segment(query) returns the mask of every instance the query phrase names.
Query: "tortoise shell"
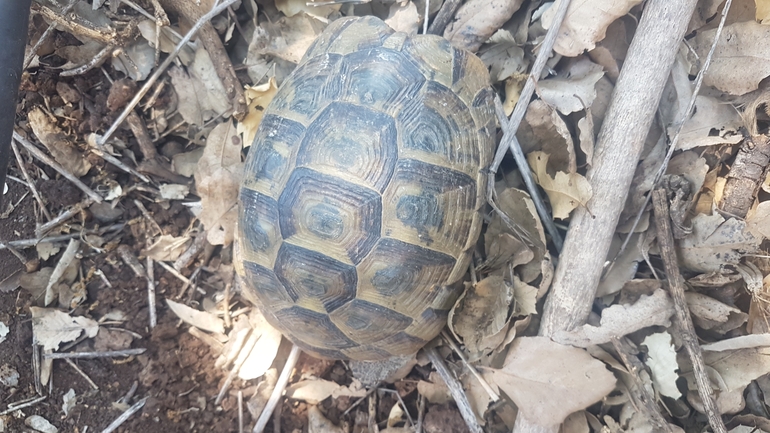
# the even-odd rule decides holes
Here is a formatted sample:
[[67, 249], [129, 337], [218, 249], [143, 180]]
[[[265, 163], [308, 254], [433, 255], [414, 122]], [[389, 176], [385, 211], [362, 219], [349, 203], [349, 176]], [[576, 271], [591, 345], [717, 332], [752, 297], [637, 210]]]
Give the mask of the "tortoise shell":
[[486, 169], [490, 163], [494, 122], [488, 73], [482, 62], [472, 54], [455, 48], [439, 36], [398, 34], [375, 16], [335, 20], [313, 44], [267, 108], [246, 162], [245, 176], [241, 190], [237, 240], [245, 276], [245, 291], [260, 306], [267, 320], [293, 342], [313, 355], [335, 359], [372, 360], [413, 353], [441, 331], [467, 269], [481, 228], [486, 186]]

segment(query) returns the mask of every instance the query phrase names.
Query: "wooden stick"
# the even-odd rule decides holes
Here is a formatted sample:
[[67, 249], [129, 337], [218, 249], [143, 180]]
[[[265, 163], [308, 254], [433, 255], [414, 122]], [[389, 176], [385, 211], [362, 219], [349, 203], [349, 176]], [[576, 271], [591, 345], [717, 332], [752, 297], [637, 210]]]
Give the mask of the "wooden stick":
[[473, 433], [482, 433], [483, 430], [476, 417], [472, 409], [461, 384], [448, 369], [443, 360], [434, 347], [426, 348], [424, 350], [434, 368], [447, 386], [457, 406], [460, 413], [469, 429]]
[[657, 229], [657, 240], [667, 276], [671, 296], [674, 302], [676, 314], [676, 321], [681, 331], [682, 342], [689, 355], [699, 394], [712, 430], [717, 433], [726, 433], [727, 430], [718, 412], [714, 395], [706, 370], [701, 350], [689, 312], [685, 298], [683, 280], [679, 270], [669, 215], [668, 201], [665, 189], [660, 188], [653, 191], [653, 198], [652, 198]]
[[[570, 330], [585, 323], [588, 317], [613, 235], [631, 183], [644, 141], [650, 127], [666, 81], [697, 1], [693, 0], [649, 0], [646, 6], [619, 77], [597, 141], [593, 165], [587, 176], [593, 190], [593, 196], [585, 208], [577, 208], [573, 215], [550, 292], [545, 304], [539, 335], [550, 336], [560, 330]], [[556, 432], [559, 426], [545, 428], [537, 424], [537, 420], [529, 420], [520, 415], [514, 426], [513, 433]]]
[[650, 127], [666, 81], [697, 0], [650, 0], [647, 4], [619, 77], [597, 141], [593, 165], [587, 176], [593, 190], [593, 196], [585, 208], [579, 208], [574, 212], [551, 290], [545, 305], [540, 334], [548, 337], [558, 330], [570, 330], [583, 324], [588, 317], [610, 244], [634, 174], [645, 139]]
[[102, 197], [87, 186], [76, 177], [70, 173], [50, 157], [38, 149], [34, 145], [15, 131], [13, 133], [13, 139], [20, 144], [34, 157], [51, 167], [71, 182], [93, 200], [100, 203], [104, 200]]
[[280, 400], [299, 357], [300, 351], [298, 346], [292, 344], [292, 348], [281, 373], [270, 396], [266, 405], [259, 417], [251, 433], [262, 433], [266, 427], [267, 423]]

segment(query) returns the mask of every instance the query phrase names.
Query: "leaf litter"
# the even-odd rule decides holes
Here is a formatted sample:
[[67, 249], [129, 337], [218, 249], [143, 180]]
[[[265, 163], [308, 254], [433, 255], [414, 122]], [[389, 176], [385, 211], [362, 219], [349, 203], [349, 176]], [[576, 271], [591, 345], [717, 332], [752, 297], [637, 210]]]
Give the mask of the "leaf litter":
[[[90, 134], [103, 132], [137, 90], [118, 91], [122, 76], [131, 84], [145, 79], [191, 24], [182, 20], [163, 27], [127, 6], [77, 4], [70, 16], [47, 7], [37, 13], [58, 23], [57, 37], [38, 47], [23, 83], [20, 133], [39, 144], [56, 163], [104, 199], [103, 209], [65, 213], [81, 201], [76, 188], [68, 200], [66, 179], [58, 178], [59, 191], [40, 187], [54, 175], [47, 162], [35, 162], [23, 147], [20, 159], [43, 194], [39, 206], [66, 218], [47, 232], [50, 241], [31, 243], [19, 283], [22, 306], [0, 312], [6, 338], [15, 338], [19, 310], [31, 316], [32, 339], [45, 350], [104, 351], [159, 345], [153, 355], [128, 358], [119, 392], [126, 394], [135, 379], [143, 396], [153, 394], [165, 410], [158, 418], [171, 424], [193, 420], [213, 432], [233, 428], [236, 418], [203, 422], [199, 415], [215, 407], [234, 415], [239, 391], [255, 420], [287, 354], [286, 342], [242, 296], [232, 266], [238, 184], [242, 180], [243, 157], [276, 90], [326, 24], [342, 15], [375, 13], [401, 31], [421, 31], [425, 2], [402, 1], [392, 4], [309, 6], [303, 1], [244, 1], [212, 22], [226, 44], [244, 89], [246, 112], [234, 121], [232, 100], [206, 41], [196, 40], [183, 47], [177, 64], [166, 71], [136, 111], [150, 140], [149, 148], [125, 129], [99, 148]], [[636, 381], [654, 392], [661, 414], [683, 409], [690, 418], [702, 411], [691, 366], [672, 321], [673, 305], [662, 287], [653, 225], [639, 225], [626, 251], [612, 250], [590, 322], [551, 341], [533, 336], [554, 271], [549, 240], [515, 167], [503, 164], [494, 192], [507, 218], [491, 214], [467, 291], [452, 311], [451, 334], [436, 342], [440, 354], [459, 375], [475, 417], [489, 431], [510, 430], [518, 415], [570, 431], [648, 431], [651, 418], [632, 403], [631, 389]], [[734, 5], [693, 115], [687, 121], [667, 173], [682, 175], [691, 186], [691, 194], [683, 199], [682, 239], [678, 241], [679, 264], [692, 289], [685, 293], [723, 416], [734, 416], [736, 432], [748, 411], [743, 395], [749, 384], [770, 393], [766, 359], [770, 263], [765, 258], [768, 175], [759, 173], [745, 220], [720, 211], [737, 148], [752, 134], [767, 134], [767, 106], [762, 101], [767, 74], [762, 34], [768, 4], [757, 1]], [[572, 2], [555, 48], [518, 135], [553, 217], [566, 224], [576, 208], [591, 210], [590, 171], [595, 163], [595, 139], [640, 13], [639, 2]], [[476, 51], [491, 71], [492, 83], [510, 113], [559, 2], [490, 2], [471, 0], [462, 5], [443, 35], [455, 44]], [[342, 364], [303, 358], [289, 386], [282, 427], [323, 431], [367, 425], [365, 404], [353, 406], [367, 391]], [[373, 415], [389, 431], [413, 431], [409, 419], [424, 415], [424, 431], [465, 427], [451, 393], [421, 353], [408, 364], [416, 367], [374, 394]], [[712, 43], [720, 1], [700, 1], [672, 85], [662, 100], [659, 130], [673, 132], [672, 116], [688, 101], [691, 82]], [[639, 198], [649, 191], [659, 159], [651, 141], [623, 215], [642, 210]], [[149, 160], [195, 182], [164, 179], [154, 171], [144, 172], [154, 183], [141, 183], [128, 167], [140, 167]], [[152, 331], [147, 325], [147, 286], [168, 301], [156, 305], [161, 320]], [[79, 403], [93, 397], [56, 390], [64, 414], [86, 410]], [[620, 338], [642, 365], [634, 376], [624, 367], [613, 341]], [[42, 34], [48, 22], [37, 18], [31, 24], [33, 44]], [[186, 402], [181, 407], [159, 389], [169, 386]], [[71, 367], [45, 359], [46, 374]], [[175, 11], [174, 0], [164, 0], [138, 6], [163, 6]], [[176, 375], [175, 369], [199, 378], [194, 384]], [[29, 221], [48, 222], [38, 211], [28, 213]], [[678, 419], [664, 415], [670, 429], [679, 431]], [[129, 245], [128, 256], [116, 254], [118, 245]], [[430, 3], [432, 21], [442, 6]], [[108, 46], [118, 55], [100, 57]], [[84, 360], [84, 374], [97, 372]], [[10, 366], [28, 380], [23, 366]], [[161, 348], [180, 357], [164, 357]]]

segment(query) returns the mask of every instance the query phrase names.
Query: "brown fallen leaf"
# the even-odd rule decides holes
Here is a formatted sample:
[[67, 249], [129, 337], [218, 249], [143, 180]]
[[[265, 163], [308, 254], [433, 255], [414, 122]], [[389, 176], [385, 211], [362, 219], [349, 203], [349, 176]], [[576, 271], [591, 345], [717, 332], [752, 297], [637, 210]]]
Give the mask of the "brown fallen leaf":
[[87, 337], [92, 338], [96, 336], [99, 330], [99, 325], [95, 320], [80, 316], [71, 316], [61, 311], [52, 309], [35, 307], [29, 307], [32, 318], [32, 324], [33, 338], [36, 344], [40, 345], [46, 350], [58, 350], [59, 344], [75, 340], [84, 332]]
[[466, 49], [472, 52], [476, 52], [482, 44], [488, 40], [521, 6], [524, 0], [470, 0], [461, 6], [455, 15], [455, 19], [449, 25], [444, 32], [444, 37], [450, 41], [454, 46]]
[[682, 240], [678, 246], [680, 263], [687, 269], [699, 272], [717, 272], [725, 265], [738, 263], [745, 253], [756, 251], [761, 240], [745, 230], [746, 222], [732, 218], [727, 220], [717, 212], [712, 215], [698, 214], [692, 220], [692, 233]]
[[[463, 343], [470, 354], [469, 358], [474, 360], [495, 348], [503, 341], [510, 321], [509, 309], [514, 297], [513, 287], [504, 281], [502, 275], [492, 275], [478, 282], [467, 290], [450, 310], [448, 323], [449, 327], [458, 339]], [[496, 335], [499, 337], [491, 340], [487, 337]]]
[[[719, 40], [710, 66], [704, 78], [704, 84], [709, 85], [732, 95], [742, 95], [757, 89], [761, 81], [770, 74], [770, 46], [766, 42], [770, 37], [770, 27], [752, 21], [740, 22], [725, 26]], [[700, 59], [704, 59], [710, 49], [714, 39], [716, 29], [699, 32], [690, 42], [694, 51]]]
[[585, 350], [559, 344], [546, 337], [520, 337], [513, 342], [505, 360], [503, 368], [493, 370], [493, 377], [496, 385], [506, 393], [515, 403], [524, 417], [534, 423], [544, 426], [552, 426], [560, 424], [572, 413], [585, 408], [598, 401], [614, 389], [616, 380], [603, 363], [590, 356]]
[[531, 152], [527, 157], [528, 162], [534, 173], [538, 184], [542, 187], [548, 196], [551, 204], [554, 218], [565, 219], [569, 217], [570, 212], [579, 206], [585, 206], [592, 195], [592, 188], [585, 177], [577, 173], [566, 173], [559, 170], [553, 178], [547, 172], [546, 167], [548, 163], [549, 155], [543, 152]]
[[42, 108], [35, 107], [28, 114], [29, 125], [37, 138], [48, 150], [56, 161], [60, 164], [69, 172], [75, 176], [80, 177], [86, 174], [90, 170], [91, 165], [85, 157], [85, 153], [79, 150], [70, 138], [57, 126], [53, 117], [46, 114]]
[[292, 17], [298, 14], [303, 13], [320, 17], [326, 18], [334, 12], [339, 10], [342, 4], [335, 4], [319, 6], [320, 5], [313, 5], [314, 1], [312, 0], [275, 0], [275, 5], [278, 10], [282, 12], [288, 17]]
[[416, 4], [410, 1], [406, 3], [394, 3], [390, 6], [388, 16], [385, 21], [390, 27], [399, 32], [403, 32], [409, 34], [416, 34], [422, 20], [421, 16], [417, 9]]
[[261, 122], [265, 110], [277, 92], [278, 88], [274, 77], [270, 77], [268, 82], [255, 86], [246, 86], [245, 93], [248, 110], [246, 117], [237, 123], [237, 132], [242, 135], [244, 147], [248, 147], [252, 145], [258, 128]]
[[[592, 50], [597, 42], [603, 40], [608, 26], [618, 18], [625, 15], [642, 0], [593, 0], [595, 1], [571, 2], [570, 4], [554, 45], [554, 51], [568, 57], [575, 57], [586, 51]], [[545, 29], [550, 28], [561, 0], [557, 0], [541, 17], [542, 24]]]
[[241, 142], [237, 134], [235, 126], [230, 122], [223, 122], [215, 127], [209, 135], [206, 146], [197, 166], [197, 170], [194, 174], [197, 191], [201, 198], [202, 210], [198, 217], [206, 229], [208, 242], [213, 245], [228, 245], [232, 242], [237, 218], [237, 203], [239, 186], [242, 180], [244, 164], [241, 160]]
[[537, 88], [537, 93], [544, 101], [553, 106], [562, 114], [567, 115], [590, 107], [597, 94], [595, 85], [604, 75], [602, 67], [586, 59], [581, 59], [571, 65], [569, 69], [564, 74], [557, 77], [539, 81]]

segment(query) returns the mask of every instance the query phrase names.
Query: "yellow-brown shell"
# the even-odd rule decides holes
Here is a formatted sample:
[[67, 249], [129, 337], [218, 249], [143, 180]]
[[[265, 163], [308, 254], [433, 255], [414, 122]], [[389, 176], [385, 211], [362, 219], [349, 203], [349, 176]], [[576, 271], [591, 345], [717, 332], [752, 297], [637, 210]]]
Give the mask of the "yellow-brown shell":
[[375, 17], [337, 19], [313, 44], [295, 71], [287, 78], [266, 111], [246, 163], [245, 178], [241, 189], [238, 240], [245, 272], [246, 294], [252, 294], [269, 322], [302, 349], [321, 357], [368, 360], [413, 353], [438, 334], [458, 293], [457, 283], [466, 271], [481, 228], [487, 168], [490, 163], [494, 122], [486, 67], [473, 54], [454, 48], [440, 36], [399, 34]]

